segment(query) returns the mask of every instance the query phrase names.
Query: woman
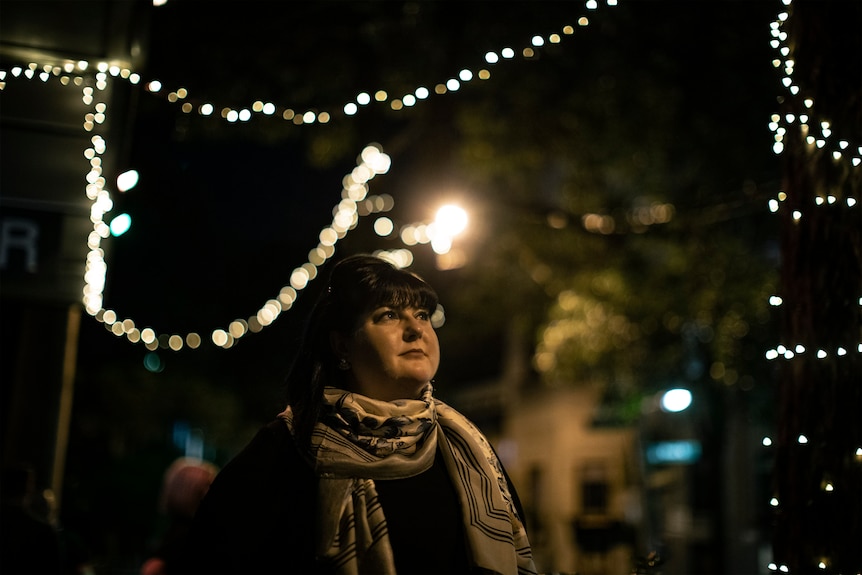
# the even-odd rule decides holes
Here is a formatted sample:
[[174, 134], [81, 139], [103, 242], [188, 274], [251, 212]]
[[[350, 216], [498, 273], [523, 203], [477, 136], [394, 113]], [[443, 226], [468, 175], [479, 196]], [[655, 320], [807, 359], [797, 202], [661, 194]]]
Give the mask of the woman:
[[430, 318], [438, 302], [436, 292], [420, 278], [375, 257], [362, 255], [346, 258], [333, 268], [329, 285], [311, 313], [302, 345], [287, 381], [288, 405], [276, 421], [263, 428], [245, 449], [220, 472], [199, 510], [191, 531], [185, 571], [205, 573], [436, 573], [536, 573], [517, 497], [488, 441], [465, 417], [433, 396], [432, 380], [440, 363], [439, 343]]

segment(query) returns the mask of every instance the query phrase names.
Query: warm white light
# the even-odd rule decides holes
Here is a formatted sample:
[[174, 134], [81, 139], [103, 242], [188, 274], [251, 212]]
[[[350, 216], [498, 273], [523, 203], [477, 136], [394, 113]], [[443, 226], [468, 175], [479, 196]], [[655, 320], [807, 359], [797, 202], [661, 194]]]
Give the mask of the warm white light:
[[168, 341], [168, 346], [174, 351], [179, 351], [183, 346], [183, 340], [181, 336], [175, 334], [171, 335]]
[[399, 249], [390, 251], [384, 250], [375, 251], [374, 254], [382, 259], [388, 261], [397, 267], [402, 269], [411, 266], [414, 260], [412, 252], [406, 249]]
[[290, 284], [294, 289], [300, 290], [305, 288], [309, 280], [308, 274], [306, 270], [302, 268], [297, 268], [292, 272], [290, 279]]
[[450, 236], [439, 234], [441, 235], [435, 235], [431, 242], [431, 246], [433, 251], [438, 254], [442, 255], [447, 253], [451, 250], [452, 244], [452, 240]]
[[375, 220], [373, 227], [375, 232], [380, 236], [385, 237], [390, 235], [394, 229], [394, 225], [391, 219], [387, 217], [381, 217]]
[[222, 329], [214, 330], [211, 337], [214, 344], [218, 346], [224, 346], [228, 342], [229, 334]]
[[381, 151], [374, 145], [368, 146], [362, 151], [361, 156], [364, 163], [373, 173], [369, 173], [369, 178], [376, 174], [383, 174], [387, 173], [391, 166], [391, 157]]
[[445, 205], [439, 209], [435, 217], [435, 224], [438, 233], [442, 233], [451, 238], [461, 233], [465, 230], [468, 223], [468, 216], [465, 210], [455, 205]]

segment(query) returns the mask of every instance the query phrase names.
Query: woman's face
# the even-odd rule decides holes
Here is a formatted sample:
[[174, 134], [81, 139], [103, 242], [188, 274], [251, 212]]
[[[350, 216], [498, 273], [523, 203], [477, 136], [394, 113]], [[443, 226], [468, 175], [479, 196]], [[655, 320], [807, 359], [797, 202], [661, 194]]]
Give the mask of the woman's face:
[[369, 397], [386, 401], [417, 398], [423, 386], [433, 378], [438, 368], [440, 359], [439, 341], [430, 321], [431, 311], [414, 307], [400, 308], [386, 306], [375, 309], [361, 318], [359, 328], [348, 338], [336, 336], [334, 343], [336, 354], [350, 363], [349, 375], [355, 391]]

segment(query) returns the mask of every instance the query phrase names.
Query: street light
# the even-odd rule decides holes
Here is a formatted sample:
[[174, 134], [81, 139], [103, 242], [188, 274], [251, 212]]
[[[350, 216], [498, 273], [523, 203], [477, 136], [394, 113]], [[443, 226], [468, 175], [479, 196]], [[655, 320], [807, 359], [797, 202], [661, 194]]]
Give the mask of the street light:
[[451, 248], [453, 238], [463, 232], [466, 228], [469, 219], [465, 210], [455, 205], [449, 204], [441, 207], [436, 214], [435, 219], [429, 232], [429, 236], [431, 239], [431, 245], [434, 252], [440, 255], [447, 254]]
[[438, 211], [435, 218], [435, 223], [440, 231], [452, 237], [456, 236], [465, 230], [468, 222], [468, 215], [464, 209], [455, 205], [449, 204], [441, 207]]
[[680, 388], [674, 388], [666, 391], [662, 396], [660, 403], [662, 410], [666, 412], [675, 413], [683, 411], [691, 405], [692, 401], [692, 394], [688, 389]]

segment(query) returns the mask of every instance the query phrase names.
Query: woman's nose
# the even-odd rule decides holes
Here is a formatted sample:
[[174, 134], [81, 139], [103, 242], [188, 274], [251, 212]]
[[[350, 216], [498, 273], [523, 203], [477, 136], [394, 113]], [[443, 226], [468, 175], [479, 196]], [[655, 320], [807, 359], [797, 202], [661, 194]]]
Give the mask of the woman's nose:
[[404, 336], [408, 341], [421, 338], [423, 334], [423, 327], [421, 323], [418, 319], [410, 317], [406, 320]]

